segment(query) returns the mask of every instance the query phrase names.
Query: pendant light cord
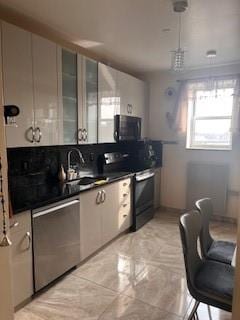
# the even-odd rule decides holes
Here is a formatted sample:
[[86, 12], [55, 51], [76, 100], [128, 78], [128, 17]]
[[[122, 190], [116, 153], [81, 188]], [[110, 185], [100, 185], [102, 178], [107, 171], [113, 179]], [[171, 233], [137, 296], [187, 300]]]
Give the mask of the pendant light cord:
[[178, 42], [178, 49], [182, 48], [181, 47], [181, 13], [179, 13], [179, 27]]

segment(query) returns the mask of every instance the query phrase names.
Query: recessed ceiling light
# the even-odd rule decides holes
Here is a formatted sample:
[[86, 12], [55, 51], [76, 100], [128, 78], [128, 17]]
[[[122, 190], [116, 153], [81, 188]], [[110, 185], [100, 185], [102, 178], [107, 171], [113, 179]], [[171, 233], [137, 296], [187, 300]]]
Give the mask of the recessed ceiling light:
[[206, 57], [209, 58], [215, 58], [217, 54], [216, 50], [208, 50], [206, 53]]
[[76, 44], [84, 48], [86, 48], [86, 49], [95, 47], [103, 45], [103, 44], [104, 43], [90, 40], [81, 39], [83, 40], [78, 40], [74, 42]]
[[163, 27], [162, 32], [170, 32], [172, 30], [169, 28], [164, 28]]

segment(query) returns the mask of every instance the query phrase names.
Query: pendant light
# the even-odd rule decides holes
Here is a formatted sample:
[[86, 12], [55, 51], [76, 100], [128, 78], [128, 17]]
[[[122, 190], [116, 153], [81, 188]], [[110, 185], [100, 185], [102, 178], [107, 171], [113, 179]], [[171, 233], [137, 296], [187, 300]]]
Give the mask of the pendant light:
[[187, 1], [185, 1], [173, 0], [173, 8], [174, 12], [178, 13], [178, 47], [176, 50], [172, 51], [172, 62], [171, 69], [174, 71], [179, 72], [183, 70], [184, 68], [184, 60], [185, 52], [183, 48], [181, 48], [181, 29], [182, 25], [181, 20], [181, 16], [182, 12], [185, 12], [188, 6], [188, 5]]
[[214, 65], [214, 61], [216, 57], [217, 53], [216, 50], [209, 50], [206, 52], [206, 56], [209, 61], [209, 76], [207, 82], [207, 89], [211, 91], [215, 89], [215, 84], [214, 77], [212, 75], [212, 68]]

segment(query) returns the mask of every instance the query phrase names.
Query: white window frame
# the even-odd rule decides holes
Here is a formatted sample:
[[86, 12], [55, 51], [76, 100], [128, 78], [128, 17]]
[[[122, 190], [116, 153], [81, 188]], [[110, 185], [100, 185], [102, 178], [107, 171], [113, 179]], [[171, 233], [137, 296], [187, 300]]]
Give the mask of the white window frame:
[[[214, 150], [218, 150], [231, 151], [232, 149], [232, 133], [230, 130], [230, 143], [227, 145], [221, 144], [223, 145], [217, 144], [205, 144], [207, 145], [194, 143], [195, 129], [195, 124], [197, 120], [231, 120], [231, 126], [229, 127], [232, 127], [233, 117], [233, 108], [234, 106], [232, 104], [232, 112], [231, 116], [195, 116], [196, 108], [196, 100], [195, 98], [192, 104], [192, 106], [188, 100], [188, 114], [187, 127], [187, 131], [186, 148], [189, 149], [193, 149]], [[201, 89], [199, 90], [195, 90], [198, 91], [204, 91]], [[196, 92], [195, 95], [196, 97]]]

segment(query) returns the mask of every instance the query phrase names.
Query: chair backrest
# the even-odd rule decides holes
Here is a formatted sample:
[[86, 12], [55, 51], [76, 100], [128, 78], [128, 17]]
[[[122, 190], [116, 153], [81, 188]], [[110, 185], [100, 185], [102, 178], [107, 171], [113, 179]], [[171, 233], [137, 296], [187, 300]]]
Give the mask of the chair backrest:
[[200, 240], [201, 250], [204, 257], [206, 257], [207, 253], [211, 246], [213, 242], [213, 238], [211, 237], [209, 228], [210, 222], [211, 217], [213, 213], [213, 209], [212, 202], [210, 198], [205, 198], [198, 200], [195, 204], [200, 213], [202, 217], [203, 224], [200, 236]]
[[197, 246], [198, 244], [198, 240], [202, 226], [202, 219], [200, 214], [196, 211], [192, 211], [181, 216], [179, 225], [180, 231], [183, 250], [185, 265], [187, 282], [188, 284], [188, 288], [192, 296], [196, 298], [195, 280], [196, 274], [203, 262], [198, 254], [198, 250]]

